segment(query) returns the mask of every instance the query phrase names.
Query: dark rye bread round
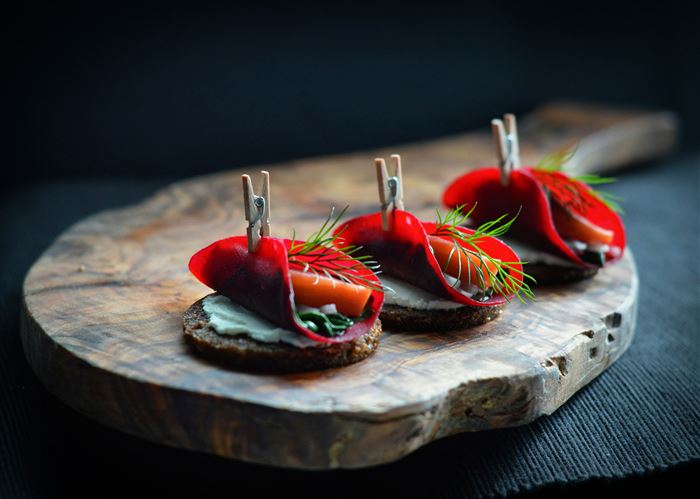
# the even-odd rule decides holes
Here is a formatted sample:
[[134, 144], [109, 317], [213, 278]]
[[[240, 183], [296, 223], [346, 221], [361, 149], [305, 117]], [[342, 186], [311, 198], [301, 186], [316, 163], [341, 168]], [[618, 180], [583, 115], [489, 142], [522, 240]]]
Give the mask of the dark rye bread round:
[[404, 331], [442, 331], [471, 328], [488, 322], [498, 317], [502, 312], [504, 305], [482, 306], [471, 306], [467, 305], [452, 309], [416, 309], [385, 303], [380, 316], [383, 324], [386, 328]]
[[203, 297], [188, 308], [183, 315], [183, 331], [188, 343], [201, 353], [235, 367], [259, 371], [280, 372], [301, 372], [348, 365], [363, 360], [377, 349], [382, 329], [381, 321], [379, 319], [366, 334], [352, 341], [341, 343], [320, 343], [316, 346], [302, 348], [284, 343], [268, 343], [257, 341], [244, 334], [232, 336], [218, 334], [209, 322], [209, 318], [203, 308]]
[[598, 268], [580, 267], [547, 264], [538, 262], [524, 264], [524, 271], [535, 279], [538, 285], [549, 285], [562, 284], [579, 281], [592, 277], [598, 272]]

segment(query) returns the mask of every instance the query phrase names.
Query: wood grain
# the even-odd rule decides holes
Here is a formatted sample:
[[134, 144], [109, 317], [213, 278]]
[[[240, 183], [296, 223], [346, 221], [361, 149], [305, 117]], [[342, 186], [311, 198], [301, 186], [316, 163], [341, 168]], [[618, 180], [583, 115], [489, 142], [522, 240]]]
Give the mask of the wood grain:
[[[162, 443], [270, 465], [311, 469], [365, 467], [395, 460], [431, 441], [454, 433], [523, 424], [553, 411], [618, 358], [631, 342], [635, 325], [638, 282], [632, 253], [591, 280], [564, 287], [540, 289], [535, 304], [511, 303], [499, 319], [476, 329], [446, 333], [383, 333], [377, 354], [355, 365], [305, 374], [267, 375], [238, 372], [192, 354], [182, 337], [182, 312], [209, 291], [187, 272], [189, 255], [218, 238], [244, 233], [240, 173], [257, 173], [257, 167], [187, 180], [170, 186], [140, 204], [91, 216], [65, 231], [32, 267], [25, 281], [22, 338], [28, 361], [46, 388], [75, 409], [111, 427]], [[402, 153], [406, 208], [431, 220], [446, 182], [467, 169], [493, 160], [489, 134], [479, 133], [410, 146], [268, 166], [275, 205], [272, 235], [289, 236], [292, 226], [305, 235], [316, 228], [331, 206], [350, 204], [350, 215], [378, 210], [373, 157]], [[553, 141], [536, 141], [521, 133], [522, 152], [532, 158], [553, 146]]]

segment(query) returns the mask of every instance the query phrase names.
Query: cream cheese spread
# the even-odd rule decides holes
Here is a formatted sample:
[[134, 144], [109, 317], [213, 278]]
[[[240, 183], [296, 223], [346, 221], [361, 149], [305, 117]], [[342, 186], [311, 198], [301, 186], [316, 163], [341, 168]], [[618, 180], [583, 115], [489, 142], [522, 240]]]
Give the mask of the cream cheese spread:
[[465, 305], [435, 295], [429, 292], [398, 279], [381, 273], [379, 277], [383, 285], [391, 289], [385, 292], [385, 303], [388, 304], [398, 305], [403, 307], [423, 310], [434, 309], [441, 309], [446, 310], [459, 308]]
[[520, 261], [527, 262], [533, 264], [542, 264], [572, 267], [580, 267], [577, 264], [558, 256], [544, 252], [524, 243], [503, 237], [501, 240], [515, 251]]
[[283, 329], [270, 322], [240, 305], [233, 302], [228, 298], [222, 295], [207, 296], [203, 301], [203, 310], [209, 317], [209, 322], [219, 335], [237, 335], [244, 334], [257, 341], [268, 343], [276, 343], [281, 342], [301, 348], [319, 346], [319, 343], [299, 333]]

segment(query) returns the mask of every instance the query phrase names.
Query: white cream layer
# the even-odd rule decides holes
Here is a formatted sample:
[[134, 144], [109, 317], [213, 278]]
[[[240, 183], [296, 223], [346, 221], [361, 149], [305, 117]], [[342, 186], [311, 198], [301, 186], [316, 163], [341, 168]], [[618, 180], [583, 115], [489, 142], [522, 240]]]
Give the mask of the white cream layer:
[[283, 342], [301, 348], [318, 346], [319, 343], [301, 334], [280, 328], [242, 306], [233, 302], [228, 298], [222, 295], [207, 296], [203, 301], [203, 309], [209, 317], [209, 322], [219, 335], [234, 335], [244, 334], [257, 341], [268, 343], [276, 343]]
[[[572, 267], [578, 267], [580, 266], [561, 257], [544, 252], [522, 242], [503, 237], [501, 240], [515, 251], [520, 261], [527, 262], [533, 264], [542, 264]], [[525, 270], [527, 273], [527, 267], [525, 266]]]
[[398, 305], [403, 307], [423, 310], [434, 309], [442, 309], [446, 310], [459, 308], [465, 305], [435, 295], [429, 292], [398, 279], [381, 273], [379, 277], [382, 283], [395, 292], [385, 291], [385, 303], [388, 304]]

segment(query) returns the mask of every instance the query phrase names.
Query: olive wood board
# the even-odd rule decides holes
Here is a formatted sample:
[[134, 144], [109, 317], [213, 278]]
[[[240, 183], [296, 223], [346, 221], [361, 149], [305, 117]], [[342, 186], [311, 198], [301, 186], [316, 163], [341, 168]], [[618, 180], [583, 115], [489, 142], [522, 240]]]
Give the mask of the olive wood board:
[[[566, 286], [537, 289], [537, 301], [523, 304], [513, 300], [498, 319], [474, 329], [444, 333], [383, 333], [377, 353], [351, 366], [307, 373], [279, 375], [238, 371], [200, 356], [187, 345], [182, 334], [182, 313], [195, 301], [211, 291], [189, 274], [186, 263], [195, 251], [217, 239], [244, 233], [240, 174], [257, 174], [258, 166], [180, 181], [136, 205], [93, 215], [68, 228], [30, 269], [23, 286], [22, 339], [27, 359], [43, 385], [68, 405], [103, 424], [156, 442], [263, 464], [302, 469], [358, 468], [394, 461], [436, 439], [452, 434], [524, 424], [554, 411], [619, 357], [631, 343], [635, 327], [638, 287], [637, 273], [630, 248], [621, 261], [600, 271], [594, 278]], [[450, 180], [471, 167], [492, 163], [494, 154], [488, 131], [383, 150], [290, 162], [266, 167], [270, 171], [272, 235], [290, 238], [292, 226], [302, 238], [319, 227], [331, 207], [350, 205], [349, 216], [378, 210], [373, 157], [402, 153], [406, 208], [424, 219], [433, 220], [442, 190]], [[596, 117], [606, 123], [598, 130], [659, 117], [653, 113], [609, 111], [568, 106], [592, 117], [583, 128], [575, 123], [556, 136], [520, 133], [524, 165], [576, 136], [593, 136], [589, 121]], [[652, 156], [648, 143], [640, 157], [634, 150], [616, 164]], [[664, 153], [673, 141], [671, 137], [653, 153]]]

